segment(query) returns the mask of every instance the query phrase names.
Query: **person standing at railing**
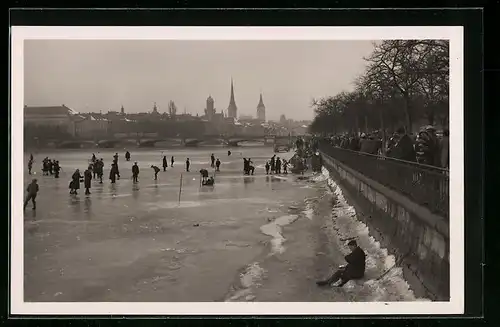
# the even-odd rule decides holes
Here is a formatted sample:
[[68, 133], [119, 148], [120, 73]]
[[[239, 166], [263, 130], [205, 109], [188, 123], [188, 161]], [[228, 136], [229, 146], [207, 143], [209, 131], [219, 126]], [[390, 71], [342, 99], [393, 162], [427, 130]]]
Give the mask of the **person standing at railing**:
[[353, 151], [359, 151], [360, 149], [360, 141], [358, 137], [356, 136], [352, 136], [349, 140], [349, 149]]
[[365, 133], [363, 133], [361, 134], [360, 145], [360, 152], [369, 153], [369, 149], [370, 145], [369, 139], [367, 138]]
[[449, 131], [448, 129], [444, 129], [443, 133], [443, 137], [440, 143], [441, 158], [441, 167], [445, 168], [449, 168]]
[[396, 132], [397, 136], [396, 138], [397, 140], [391, 152], [391, 157], [401, 160], [410, 161], [416, 161], [416, 156], [414, 146], [412, 141], [409, 135], [408, 135], [403, 127], [400, 127]]
[[435, 128], [432, 126], [426, 126], [418, 133], [415, 146], [417, 162], [423, 164], [434, 166], [440, 166], [439, 143], [438, 139], [435, 133]]

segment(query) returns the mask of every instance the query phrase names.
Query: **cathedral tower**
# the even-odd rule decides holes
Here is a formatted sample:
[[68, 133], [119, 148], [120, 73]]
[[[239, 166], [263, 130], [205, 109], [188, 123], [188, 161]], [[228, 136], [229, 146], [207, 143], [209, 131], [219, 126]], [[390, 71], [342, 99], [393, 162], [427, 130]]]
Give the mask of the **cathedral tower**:
[[231, 77], [231, 89], [230, 102], [227, 110], [228, 114], [228, 117], [236, 119], [237, 117], [237, 108], [234, 97], [234, 94], [233, 81]]
[[266, 117], [265, 106], [263, 102], [262, 96], [262, 92], [260, 95], [260, 100], [257, 107], [257, 119], [263, 122], [267, 121], [266, 120]]
[[206, 105], [205, 114], [208, 120], [211, 121], [213, 118], [215, 114], [214, 101], [212, 97], [210, 96], [209, 96], [206, 101]]

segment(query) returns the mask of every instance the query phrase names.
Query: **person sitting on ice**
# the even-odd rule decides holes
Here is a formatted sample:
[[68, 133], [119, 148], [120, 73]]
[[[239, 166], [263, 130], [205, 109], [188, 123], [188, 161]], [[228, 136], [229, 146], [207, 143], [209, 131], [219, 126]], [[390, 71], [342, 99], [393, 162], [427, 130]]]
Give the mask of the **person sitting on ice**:
[[214, 185], [214, 181], [215, 183], [213, 176], [209, 177], [205, 182], [204, 185], [209, 186], [210, 186]]
[[344, 257], [348, 265], [339, 266], [341, 267], [329, 278], [325, 280], [318, 281], [315, 283], [319, 286], [331, 285], [329, 284], [341, 282], [333, 286], [341, 287], [345, 284], [350, 280], [360, 279], [364, 277], [365, 269], [365, 264], [366, 256], [364, 252], [357, 244], [356, 240], [352, 240], [348, 242], [348, 246], [351, 251], [352, 252]]

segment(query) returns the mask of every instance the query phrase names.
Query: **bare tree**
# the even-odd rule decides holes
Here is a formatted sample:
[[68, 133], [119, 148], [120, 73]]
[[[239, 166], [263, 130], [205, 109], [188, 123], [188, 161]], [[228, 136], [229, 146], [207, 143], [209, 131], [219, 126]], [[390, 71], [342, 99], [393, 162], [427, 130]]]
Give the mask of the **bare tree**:
[[[366, 60], [368, 65], [366, 71], [355, 82], [355, 90], [351, 92], [342, 92], [332, 97], [327, 97], [313, 101], [312, 106], [315, 110], [316, 116], [310, 130], [330, 131], [339, 129], [359, 132], [360, 126], [364, 124], [364, 129], [379, 127], [382, 131], [385, 140], [385, 131], [388, 126], [393, 130], [396, 125], [403, 124], [408, 132], [412, 131], [413, 120], [425, 117], [432, 125], [437, 117], [443, 126], [448, 119], [449, 51], [448, 41], [442, 40], [386, 40], [374, 45], [374, 51]], [[330, 129], [327, 123], [332, 125]]]

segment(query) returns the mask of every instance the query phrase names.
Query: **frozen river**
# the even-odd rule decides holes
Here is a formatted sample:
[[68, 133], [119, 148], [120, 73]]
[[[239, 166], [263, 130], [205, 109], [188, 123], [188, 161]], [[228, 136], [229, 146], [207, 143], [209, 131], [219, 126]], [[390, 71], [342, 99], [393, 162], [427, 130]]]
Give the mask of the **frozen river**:
[[[93, 152], [82, 150], [35, 154], [34, 170], [40, 186], [36, 212], [27, 207], [24, 219], [24, 301], [125, 301], [129, 302], [156, 301], [160, 302], [187, 301], [408, 301], [416, 299], [402, 277], [400, 267], [395, 267], [382, 277], [377, 278], [394, 265], [394, 259], [369, 236], [367, 227], [356, 220], [355, 213], [326, 171], [315, 176], [307, 175], [303, 178], [293, 175], [265, 176], [264, 162], [273, 155], [271, 148], [257, 147], [239, 147], [229, 157], [225, 148], [133, 150], [131, 162], [125, 162], [121, 149], [119, 163], [121, 178], [114, 186], [107, 179], [114, 150], [95, 152], [105, 161], [104, 184], [93, 183], [89, 197], [80, 189], [79, 195], [69, 195], [68, 183], [76, 167], [83, 173]], [[347, 250], [344, 244], [347, 237], [355, 237], [367, 254], [367, 271], [365, 280], [347, 283], [342, 289], [318, 288], [314, 281], [323, 278], [335, 267], [343, 263], [343, 256]], [[198, 169], [208, 168], [211, 152], [222, 161], [221, 172], [217, 173], [215, 187], [200, 187]], [[40, 166], [44, 156], [59, 160], [63, 169], [59, 179], [41, 175]], [[152, 163], [160, 167], [162, 154], [176, 158], [175, 166], [159, 173], [157, 182], [153, 180]], [[243, 157], [251, 158], [256, 168], [255, 176], [242, 176]], [[140, 167], [139, 183], [133, 184], [131, 178], [131, 165], [137, 160]], [[184, 171], [186, 157], [191, 159], [191, 172]], [[180, 203], [179, 188], [181, 172], [184, 176]], [[292, 153], [279, 154], [289, 159]], [[30, 178], [26, 171], [24, 185]]]

